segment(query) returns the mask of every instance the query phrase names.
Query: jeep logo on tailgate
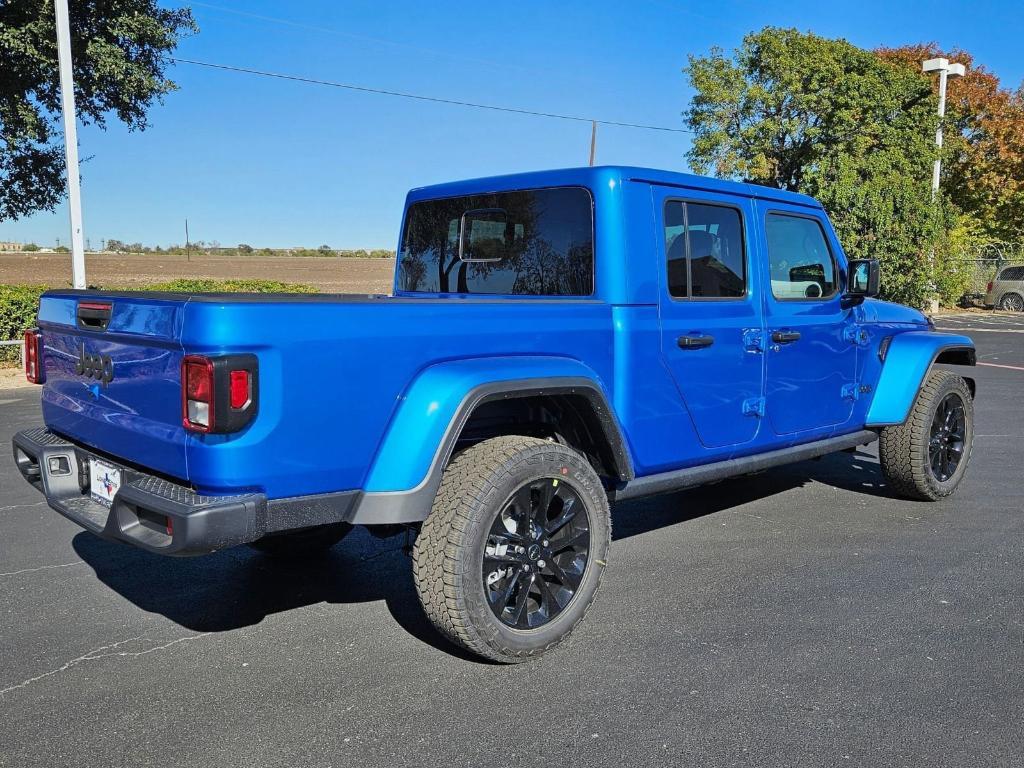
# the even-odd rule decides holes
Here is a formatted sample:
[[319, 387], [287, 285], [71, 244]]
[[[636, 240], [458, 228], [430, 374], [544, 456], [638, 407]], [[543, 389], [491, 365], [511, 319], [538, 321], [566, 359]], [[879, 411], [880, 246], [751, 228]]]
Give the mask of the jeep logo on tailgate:
[[112, 357], [104, 355], [91, 355], [86, 352], [84, 342], [80, 347], [80, 353], [76, 365], [76, 373], [100, 381], [104, 386], [114, 379]]

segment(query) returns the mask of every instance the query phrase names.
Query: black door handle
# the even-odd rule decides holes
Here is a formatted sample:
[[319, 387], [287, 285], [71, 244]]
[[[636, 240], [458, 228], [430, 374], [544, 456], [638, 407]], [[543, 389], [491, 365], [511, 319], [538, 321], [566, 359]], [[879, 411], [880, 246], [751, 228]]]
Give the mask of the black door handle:
[[777, 343], [784, 344], [791, 343], [797, 341], [801, 338], [801, 333], [794, 331], [783, 331], [777, 330], [772, 332], [771, 337], [772, 341]]
[[707, 335], [684, 335], [677, 338], [678, 346], [682, 349], [696, 349], [710, 347], [714, 342], [714, 337]]

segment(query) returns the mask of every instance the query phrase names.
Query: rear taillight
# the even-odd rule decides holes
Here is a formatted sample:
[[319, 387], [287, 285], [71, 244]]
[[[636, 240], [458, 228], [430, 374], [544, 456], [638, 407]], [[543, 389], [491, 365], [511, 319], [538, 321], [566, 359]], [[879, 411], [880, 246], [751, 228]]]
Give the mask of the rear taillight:
[[987, 292], [992, 292], [993, 287], [993, 283], [991, 280], [987, 285]]
[[187, 430], [202, 433], [225, 433], [238, 431], [248, 424], [256, 414], [257, 396], [258, 362], [254, 355], [245, 354], [209, 357], [200, 355], [188, 355], [183, 359], [181, 369], [182, 393], [182, 422]]
[[249, 402], [251, 398], [251, 378], [249, 370], [231, 370], [229, 377], [229, 395], [230, 407], [237, 410], [245, 407]]
[[183, 423], [186, 428], [199, 432], [210, 432], [214, 422], [215, 413], [214, 386], [214, 372], [212, 360], [199, 356], [187, 356], [182, 364], [183, 404], [182, 409]]
[[24, 336], [24, 356], [25, 374], [28, 381], [35, 384], [41, 384], [43, 380], [42, 355], [42, 336], [37, 330], [26, 330]]

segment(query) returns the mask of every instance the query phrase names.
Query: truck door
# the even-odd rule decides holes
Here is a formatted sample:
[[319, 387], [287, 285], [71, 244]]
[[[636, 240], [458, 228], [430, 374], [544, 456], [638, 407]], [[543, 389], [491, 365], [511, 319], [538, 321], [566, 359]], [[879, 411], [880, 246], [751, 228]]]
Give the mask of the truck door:
[[823, 211], [758, 200], [755, 204], [764, 237], [767, 273], [763, 283], [767, 337], [766, 370], [766, 412], [768, 424], [776, 435], [789, 435], [810, 430], [828, 432], [850, 420], [856, 395], [856, 328], [852, 309], [842, 307], [842, 252]]
[[759, 429], [758, 412], [763, 401], [762, 309], [757, 290], [760, 269], [749, 251], [752, 208], [746, 198], [654, 186], [653, 190], [659, 248], [660, 306], [663, 357], [703, 445], [711, 450], [753, 441]]

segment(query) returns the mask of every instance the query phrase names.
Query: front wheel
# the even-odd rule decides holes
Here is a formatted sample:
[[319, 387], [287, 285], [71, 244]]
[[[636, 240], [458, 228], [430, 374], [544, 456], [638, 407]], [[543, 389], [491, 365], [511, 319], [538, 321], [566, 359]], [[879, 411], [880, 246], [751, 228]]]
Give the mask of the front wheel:
[[883, 428], [879, 443], [879, 456], [883, 472], [890, 486], [900, 495], [910, 498], [934, 501], [951, 495], [962, 480], [969, 464], [973, 445], [974, 415], [971, 393], [964, 378], [947, 371], [932, 371], [919, 393], [905, 423]]
[[413, 553], [414, 576], [420, 601], [430, 621], [451, 641], [476, 654], [499, 662], [514, 663], [538, 656], [563, 641], [584, 617], [598, 589], [610, 540], [609, 502], [599, 477], [582, 455], [565, 446], [530, 437], [506, 436], [483, 441], [459, 454], [446, 469], [431, 511], [418, 536]]

